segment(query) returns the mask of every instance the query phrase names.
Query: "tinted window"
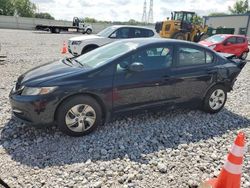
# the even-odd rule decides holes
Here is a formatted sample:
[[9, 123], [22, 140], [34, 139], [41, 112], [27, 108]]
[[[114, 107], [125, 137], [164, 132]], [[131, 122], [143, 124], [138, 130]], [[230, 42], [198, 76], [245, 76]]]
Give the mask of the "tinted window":
[[154, 32], [150, 30], [147, 29], [135, 28], [134, 27], [133, 32], [135, 38], [146, 37], [152, 37], [154, 34]]
[[144, 67], [144, 70], [155, 70], [165, 68], [171, 66], [172, 62], [172, 55], [173, 51], [171, 47], [157, 47], [153, 48], [149, 48], [141, 50], [140, 50], [136, 52], [130, 56], [121, 61], [122, 62], [118, 64], [117, 69], [118, 71], [122, 71], [128, 68], [129, 65], [135, 62], [138, 62], [143, 63]]
[[226, 41], [232, 44], [236, 44], [236, 37], [231, 37], [226, 40]]
[[209, 52], [204, 51], [206, 50], [201, 50], [193, 48], [184, 48], [180, 47], [178, 50], [178, 57], [179, 63], [178, 61], [178, 66], [196, 65], [197, 65], [209, 63], [212, 63], [214, 58], [213, 59], [213, 55]]
[[114, 32], [111, 36], [111, 38], [131, 38], [131, 33], [129, 28], [120, 28]]
[[143, 33], [142, 31], [142, 37], [150, 37], [154, 36], [154, 32], [151, 30], [146, 29], [142, 29]]
[[214, 55], [213, 57], [212, 53], [208, 52], [204, 52], [206, 53], [206, 63], [212, 63], [214, 60]]
[[241, 37], [237, 37], [237, 43], [245, 43], [245, 39]]

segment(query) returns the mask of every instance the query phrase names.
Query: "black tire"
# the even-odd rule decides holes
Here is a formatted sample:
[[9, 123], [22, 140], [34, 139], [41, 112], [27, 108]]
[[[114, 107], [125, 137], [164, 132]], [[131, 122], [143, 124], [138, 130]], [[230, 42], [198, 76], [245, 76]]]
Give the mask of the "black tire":
[[240, 59], [245, 60], [247, 59], [248, 53], [247, 51], [246, 51], [242, 53], [240, 57]]
[[[224, 106], [226, 102], [227, 98], [227, 92], [226, 88], [222, 85], [216, 85], [214, 86], [207, 91], [209, 92], [207, 92], [203, 102], [203, 109], [205, 112], [212, 113], [212, 114], [215, 113], [219, 112]], [[220, 100], [217, 99], [220, 104], [219, 106], [218, 104], [218, 109], [214, 108], [211, 107], [210, 102], [212, 103], [213, 102], [212, 95], [212, 94], [217, 91], [217, 92], [219, 91], [224, 93], [224, 101]]]
[[181, 32], [179, 32], [175, 33], [172, 37], [174, 39], [182, 40], [186, 40], [186, 38], [185, 34]]
[[92, 33], [92, 30], [91, 29], [87, 29], [86, 32], [88, 35]]
[[89, 52], [99, 47], [97, 46], [93, 46], [95, 45], [91, 46], [88, 46], [83, 49], [81, 54], [84, 54]]
[[52, 28], [50, 29], [52, 34], [53, 33], [59, 34], [61, 31], [59, 28]]
[[[98, 126], [102, 124], [102, 111], [100, 106], [97, 101], [93, 98], [89, 96], [77, 96], [70, 98], [63, 102], [59, 107], [56, 115], [56, 119], [58, 126], [61, 131], [67, 135], [77, 137], [85, 135], [90, 133], [98, 127]], [[86, 130], [79, 130], [82, 132], [79, 132], [71, 130], [72, 127], [76, 130], [75, 128], [79, 127], [79, 123], [80, 119], [76, 124], [68, 126], [67, 126], [66, 122], [66, 118], [68, 117], [70, 112], [69, 111], [74, 107], [83, 104], [89, 106], [94, 110], [95, 114], [95, 120], [92, 126], [91, 127], [86, 119], [87, 115], [85, 114], [86, 115], [85, 119], [83, 118], [85, 117], [81, 116], [84, 120], [83, 120], [85, 125], [84, 127], [86, 128]], [[88, 129], [85, 126], [89, 125]], [[75, 116], [76, 119], [78, 117], [76, 116]], [[80, 113], [84, 113], [83, 111]]]

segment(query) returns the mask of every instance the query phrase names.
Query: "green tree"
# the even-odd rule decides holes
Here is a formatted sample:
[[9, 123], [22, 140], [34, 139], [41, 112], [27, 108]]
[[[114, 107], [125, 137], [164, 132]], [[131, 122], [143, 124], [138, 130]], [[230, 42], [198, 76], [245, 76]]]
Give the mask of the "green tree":
[[0, 15], [13, 16], [15, 11], [13, 4], [14, 3], [10, 0], [0, 0]]
[[231, 13], [234, 14], [242, 14], [247, 13], [249, 9], [248, 6], [249, 8], [248, 0], [237, 0], [235, 4], [234, 3], [233, 7], [229, 6], [228, 8]]
[[23, 17], [34, 17], [35, 12], [36, 8], [35, 4], [31, 2], [29, 1], [31, 0], [13, 0], [15, 9], [17, 15]]
[[212, 13], [211, 13], [207, 16], [220, 16], [229, 15], [227, 13], [219, 12], [214, 12]]
[[96, 23], [97, 21], [95, 18], [85, 17], [84, 20], [86, 23]]
[[192, 23], [195, 24], [199, 25], [203, 24], [203, 18], [199, 16], [196, 14], [195, 14], [193, 18]]
[[55, 18], [48, 13], [35, 13], [35, 18], [48, 19], [54, 20]]

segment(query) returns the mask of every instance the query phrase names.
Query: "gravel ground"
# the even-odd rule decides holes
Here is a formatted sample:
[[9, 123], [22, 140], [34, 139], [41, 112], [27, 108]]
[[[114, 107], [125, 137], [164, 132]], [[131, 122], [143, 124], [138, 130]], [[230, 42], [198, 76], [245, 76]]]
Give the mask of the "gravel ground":
[[[70, 38], [74, 34], [51, 34], [40, 32], [13, 30], [0, 30], [0, 41], [2, 48], [0, 55], [7, 55], [6, 61], [0, 64], [0, 177], [12, 187], [115, 187], [176, 187], [181, 188], [196, 187], [204, 180], [218, 175], [220, 169], [225, 160], [228, 150], [239, 131], [244, 131], [249, 138], [250, 132], [250, 64], [247, 64], [239, 76], [233, 91], [229, 94], [226, 106], [220, 113], [213, 115], [207, 114], [200, 111], [178, 110], [169, 112], [147, 113], [118, 118], [99, 128], [92, 134], [79, 138], [68, 137], [59, 132], [55, 127], [39, 129], [28, 126], [11, 119], [11, 111], [8, 99], [8, 94], [18, 76], [22, 73], [35, 66], [62, 58], [59, 50], [64, 40]], [[250, 188], [250, 152], [248, 147], [244, 162], [242, 182], [242, 188]]]

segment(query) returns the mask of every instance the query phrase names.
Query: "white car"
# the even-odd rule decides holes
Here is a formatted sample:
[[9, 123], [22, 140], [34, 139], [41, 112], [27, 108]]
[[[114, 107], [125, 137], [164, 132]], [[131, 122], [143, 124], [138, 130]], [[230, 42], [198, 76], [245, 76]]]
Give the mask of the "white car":
[[94, 49], [99, 47], [117, 40], [123, 39], [134, 38], [144, 38], [155, 37], [159, 37], [159, 35], [152, 29], [144, 27], [132, 26], [119, 25], [115, 25], [107, 28], [95, 35], [80, 36], [69, 39], [68, 44], [68, 50], [72, 55], [77, 56], [88, 52]]

